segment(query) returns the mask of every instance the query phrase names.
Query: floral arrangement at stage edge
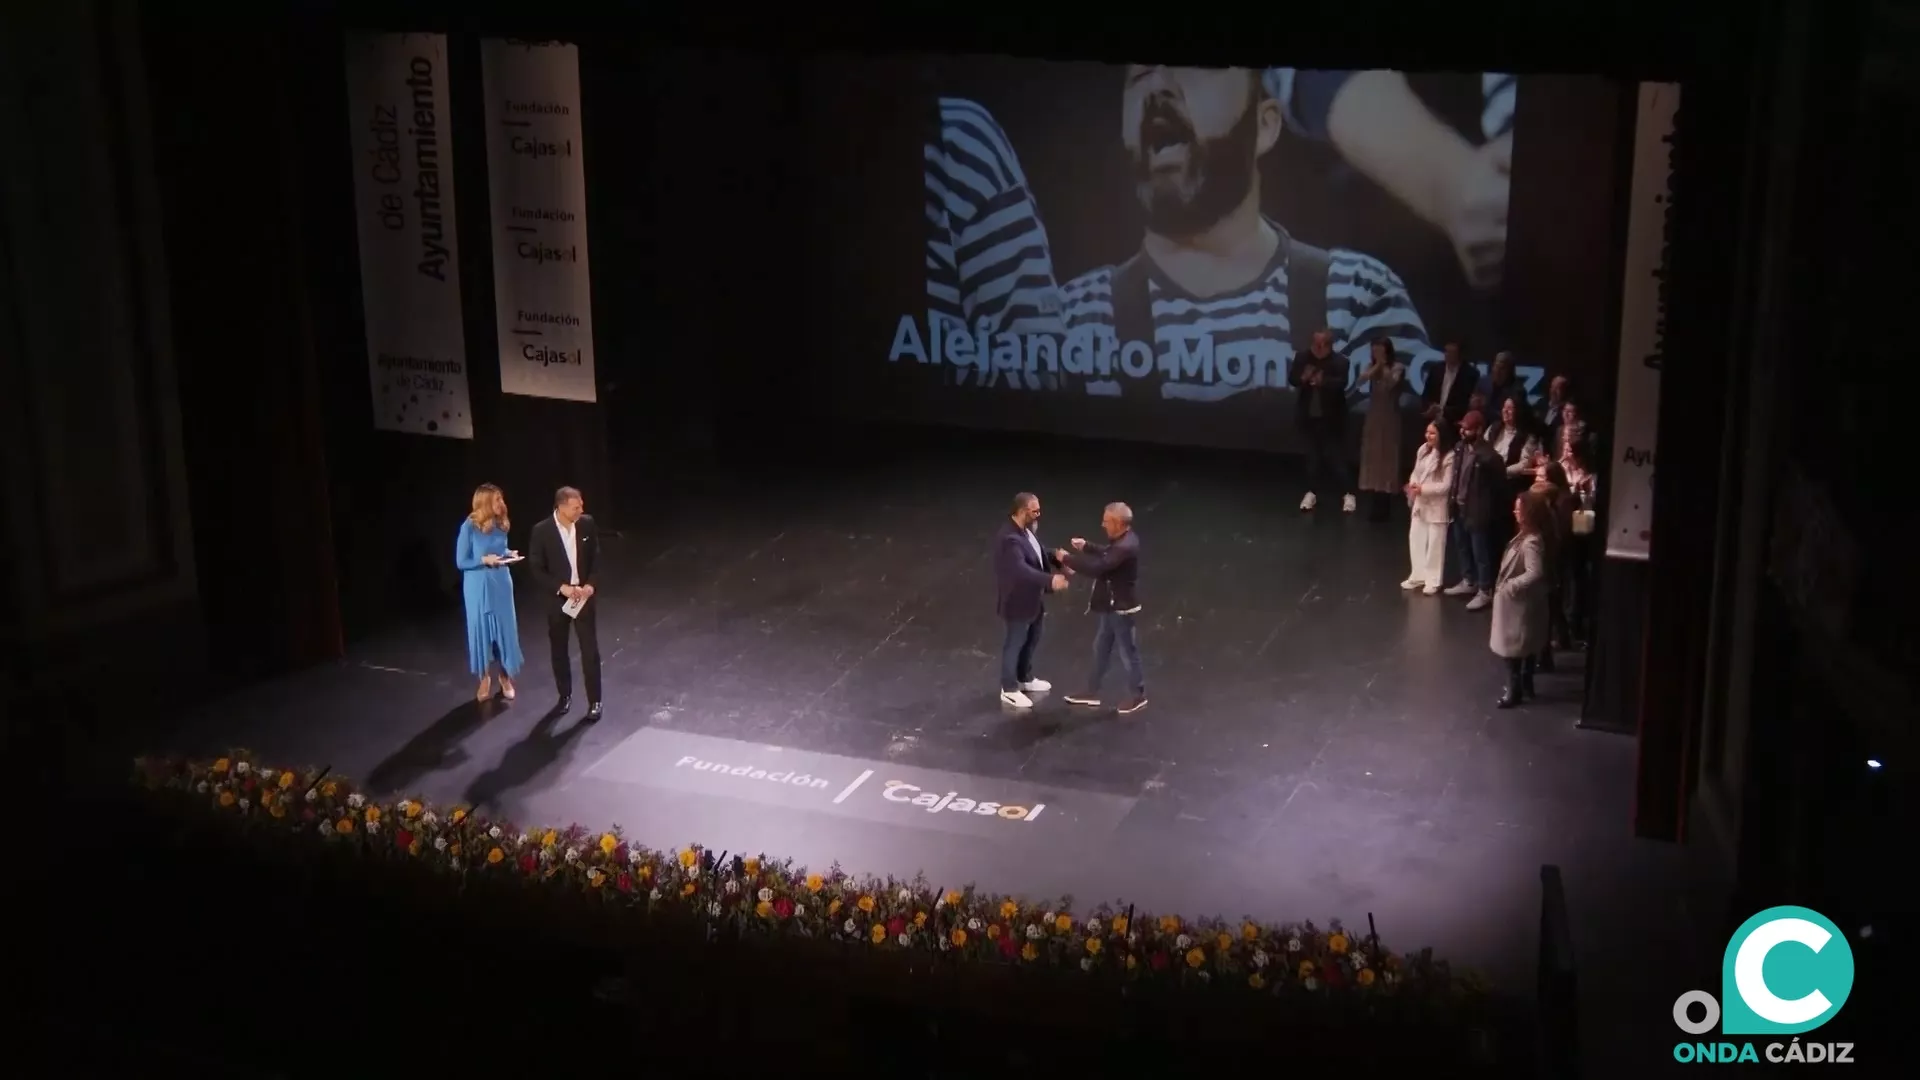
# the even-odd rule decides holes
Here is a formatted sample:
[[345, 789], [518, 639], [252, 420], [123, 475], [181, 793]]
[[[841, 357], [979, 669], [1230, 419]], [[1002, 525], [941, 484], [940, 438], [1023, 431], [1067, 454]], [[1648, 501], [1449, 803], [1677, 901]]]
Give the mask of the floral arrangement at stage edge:
[[856, 878], [833, 867], [821, 873], [765, 856], [717, 856], [698, 845], [661, 852], [627, 841], [618, 827], [592, 831], [581, 826], [522, 828], [456, 807], [437, 809], [416, 798], [378, 803], [326, 771], [279, 769], [240, 751], [207, 763], [140, 759], [134, 780], [150, 790], [182, 793], [243, 824], [322, 844], [353, 845], [363, 853], [415, 861], [448, 874], [533, 884], [571, 892], [588, 902], [689, 917], [748, 936], [790, 936], [831, 941], [851, 947], [1085, 972], [1130, 982], [1230, 986], [1259, 994], [1451, 996], [1480, 989], [1425, 952], [1403, 957], [1333, 921], [1325, 929], [1309, 923], [1279, 925], [1139, 913], [1107, 904], [1075, 911], [1070, 899], [1039, 903], [967, 888], [934, 888], [922, 879]]

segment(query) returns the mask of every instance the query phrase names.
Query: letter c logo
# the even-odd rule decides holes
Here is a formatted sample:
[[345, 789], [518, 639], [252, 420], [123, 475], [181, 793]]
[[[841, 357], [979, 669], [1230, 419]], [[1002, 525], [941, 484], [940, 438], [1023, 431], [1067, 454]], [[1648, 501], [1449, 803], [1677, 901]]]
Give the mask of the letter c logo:
[[1854, 980], [1854, 963], [1849, 943], [1831, 921], [1807, 908], [1784, 906], [1762, 911], [1745, 922], [1729, 941], [1723, 960], [1722, 1006], [1724, 1035], [1794, 1034], [1816, 1029], [1832, 1019], [1846, 1002]]
[[[898, 781], [889, 781], [883, 791], [883, 797], [890, 801], [903, 802], [910, 802], [912, 797], [911, 793], [921, 790], [916, 786]], [[896, 791], [902, 794], [895, 795]]]

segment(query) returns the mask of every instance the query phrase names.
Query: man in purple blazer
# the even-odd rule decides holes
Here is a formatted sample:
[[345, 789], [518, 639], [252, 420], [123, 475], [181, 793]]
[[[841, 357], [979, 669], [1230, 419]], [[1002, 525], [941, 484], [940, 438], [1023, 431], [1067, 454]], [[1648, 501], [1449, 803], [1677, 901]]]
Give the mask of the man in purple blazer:
[[1030, 709], [1034, 703], [1029, 694], [1049, 691], [1052, 684], [1033, 677], [1032, 662], [1044, 621], [1044, 594], [1066, 590], [1069, 582], [1058, 560], [1039, 542], [1035, 530], [1042, 509], [1037, 494], [1021, 492], [1014, 497], [1009, 519], [1000, 526], [995, 539], [995, 566], [998, 589], [997, 612], [1006, 626], [1001, 653], [1000, 702], [1018, 709]]

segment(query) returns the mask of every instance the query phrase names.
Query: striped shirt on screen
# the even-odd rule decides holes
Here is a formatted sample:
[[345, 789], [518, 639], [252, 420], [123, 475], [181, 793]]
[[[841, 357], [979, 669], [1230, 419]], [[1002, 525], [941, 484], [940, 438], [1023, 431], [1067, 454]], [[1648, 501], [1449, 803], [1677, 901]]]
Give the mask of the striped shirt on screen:
[[[1010, 143], [990, 114], [975, 102], [942, 98], [938, 136], [924, 151], [928, 222], [927, 283], [930, 320], [948, 320], [978, 331], [1058, 334], [1085, 327], [1113, 331], [1112, 267], [1097, 267], [1058, 287], [1042, 221]], [[1175, 343], [1190, 344], [1211, 335], [1217, 375], [1212, 382], [1169, 380], [1162, 384], [1162, 395], [1174, 399], [1212, 401], [1263, 386], [1284, 386], [1292, 351], [1285, 258], [1278, 257], [1265, 275], [1234, 293], [1198, 299], [1182, 296], [1152, 280], [1149, 287], [1157, 353], [1164, 363]], [[1331, 253], [1326, 302], [1328, 326], [1342, 355], [1364, 358], [1370, 341], [1387, 337], [1411, 366], [1437, 355], [1400, 278], [1377, 259], [1338, 248]], [[1057, 389], [1064, 377], [1038, 372], [952, 368], [956, 378], [970, 385]], [[1118, 394], [1119, 383], [1097, 378], [1084, 382], [1088, 394]]]

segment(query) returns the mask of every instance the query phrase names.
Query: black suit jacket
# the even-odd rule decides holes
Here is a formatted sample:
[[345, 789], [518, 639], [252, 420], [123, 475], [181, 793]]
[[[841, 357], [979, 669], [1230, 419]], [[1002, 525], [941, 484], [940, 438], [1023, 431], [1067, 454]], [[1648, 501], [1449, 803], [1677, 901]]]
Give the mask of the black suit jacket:
[[[1450, 424], [1457, 424], [1470, 409], [1471, 399], [1480, 382], [1480, 372], [1473, 364], [1463, 361], [1455, 376], [1451, 392], [1443, 402], [1440, 398], [1445, 379], [1445, 364], [1442, 359], [1426, 362], [1422, 369], [1423, 377], [1422, 399], [1426, 406], [1441, 405], [1443, 418]], [[1497, 418], [1497, 412], [1488, 418], [1489, 422]]]
[[1040, 617], [1044, 610], [1044, 595], [1052, 589], [1052, 578], [1059, 568], [1052, 552], [1041, 543], [1038, 555], [1028, 540], [1029, 533], [1009, 519], [1002, 524], [995, 537], [995, 566], [998, 589], [996, 613], [1008, 621], [1030, 622]]
[[1469, 445], [1457, 443], [1454, 450], [1455, 486], [1454, 512], [1472, 529], [1493, 532], [1500, 525], [1502, 513], [1511, 515], [1514, 496], [1507, 483], [1503, 458], [1482, 438]]
[[[535, 581], [550, 598], [550, 606], [556, 609], [566, 602], [560, 594], [560, 587], [570, 583], [571, 572], [563, 538], [556, 520], [550, 513], [532, 526], [526, 562]], [[595, 584], [600, 543], [593, 517], [583, 514], [575, 523], [576, 552], [580, 585]]]

